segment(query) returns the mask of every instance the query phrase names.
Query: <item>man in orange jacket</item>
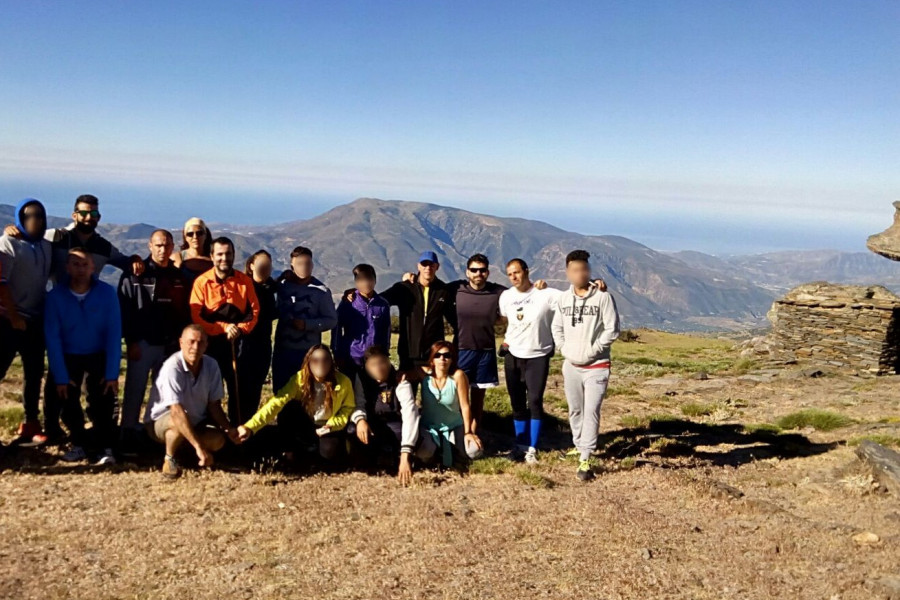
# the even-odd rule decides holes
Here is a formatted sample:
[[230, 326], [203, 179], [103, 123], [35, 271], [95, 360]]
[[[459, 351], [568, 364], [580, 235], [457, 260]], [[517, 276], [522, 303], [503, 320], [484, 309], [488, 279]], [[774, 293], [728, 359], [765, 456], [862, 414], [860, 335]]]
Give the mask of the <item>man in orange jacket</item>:
[[228, 392], [228, 416], [233, 425], [241, 424], [247, 417], [255, 412], [258, 406], [240, 406], [238, 398], [253, 398], [250, 394], [242, 394], [234, 370], [234, 363], [240, 365], [246, 358], [243, 351], [243, 337], [252, 331], [258, 320], [260, 308], [251, 277], [233, 268], [235, 255], [234, 244], [229, 238], [221, 237], [212, 242], [213, 268], [197, 277], [193, 285], [190, 302], [191, 315], [193, 322], [201, 326], [209, 338], [207, 354], [216, 360], [222, 373]]

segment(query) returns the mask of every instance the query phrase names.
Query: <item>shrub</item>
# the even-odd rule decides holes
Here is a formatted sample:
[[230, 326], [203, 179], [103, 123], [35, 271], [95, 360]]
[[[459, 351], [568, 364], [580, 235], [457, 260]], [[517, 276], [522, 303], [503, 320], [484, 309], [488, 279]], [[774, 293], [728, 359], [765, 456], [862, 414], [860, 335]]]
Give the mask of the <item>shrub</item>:
[[830, 411], [818, 409], [808, 409], [789, 414], [779, 419], [776, 424], [782, 429], [786, 430], [810, 427], [820, 431], [830, 431], [847, 426], [853, 423], [852, 419], [841, 414]]

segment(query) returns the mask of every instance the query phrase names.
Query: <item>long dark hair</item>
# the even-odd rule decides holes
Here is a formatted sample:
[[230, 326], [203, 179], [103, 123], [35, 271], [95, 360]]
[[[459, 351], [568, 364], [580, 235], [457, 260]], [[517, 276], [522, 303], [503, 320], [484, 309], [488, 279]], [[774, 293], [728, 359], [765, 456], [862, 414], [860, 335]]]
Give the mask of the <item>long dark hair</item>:
[[337, 371], [333, 355], [328, 345], [320, 344], [313, 345], [305, 356], [301, 369], [301, 402], [308, 415], [313, 416], [315, 412], [315, 378], [310, 367], [310, 361], [313, 354], [319, 350], [323, 350], [327, 353], [330, 364], [329, 371], [321, 383], [324, 385], [325, 391], [324, 405], [326, 413], [331, 413], [333, 406], [334, 389], [337, 384]]

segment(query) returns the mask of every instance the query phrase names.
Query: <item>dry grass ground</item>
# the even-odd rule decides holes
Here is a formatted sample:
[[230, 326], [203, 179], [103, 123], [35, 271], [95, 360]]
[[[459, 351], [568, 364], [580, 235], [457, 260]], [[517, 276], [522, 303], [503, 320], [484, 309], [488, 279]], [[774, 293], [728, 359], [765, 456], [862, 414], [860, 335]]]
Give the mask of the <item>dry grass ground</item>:
[[[8, 452], [0, 464], [0, 597], [19, 598], [735, 598], [888, 598], [882, 578], [900, 575], [900, 499], [881, 492], [853, 453], [853, 444], [869, 436], [891, 444], [900, 439], [900, 378], [862, 379], [846, 375], [807, 379], [794, 370], [767, 371], [738, 360], [727, 341], [640, 331], [639, 341], [616, 346], [613, 383], [604, 409], [599, 463], [604, 473], [594, 482], [583, 486], [574, 479], [574, 464], [562, 458], [566, 432], [550, 430], [540, 466], [533, 468], [508, 460], [503, 432], [489, 436], [497, 456], [474, 463], [469, 472], [418, 472], [410, 489], [399, 488], [391, 477], [358, 473], [298, 476], [274, 472], [192, 471], [176, 482], [163, 481], [153, 467], [126, 464], [109, 471], [58, 465], [52, 452]], [[7, 443], [17, 418], [17, 372], [0, 389], [0, 428]], [[488, 425], [501, 431], [509, 424], [505, 393], [492, 393], [488, 402], [494, 413]], [[553, 416], [564, 420], [563, 391], [556, 368], [548, 389], [547, 406]], [[692, 377], [698, 370], [709, 373], [707, 381]]]

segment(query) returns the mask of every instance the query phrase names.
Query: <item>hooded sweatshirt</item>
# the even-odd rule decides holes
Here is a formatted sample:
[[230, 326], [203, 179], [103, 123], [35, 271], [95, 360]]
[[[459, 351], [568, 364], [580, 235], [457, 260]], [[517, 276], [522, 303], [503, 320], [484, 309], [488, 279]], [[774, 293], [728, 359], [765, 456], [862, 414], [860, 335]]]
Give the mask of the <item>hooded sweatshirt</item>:
[[[52, 251], [50, 242], [43, 239], [46, 229], [46, 213], [42, 204], [36, 199], [29, 198], [21, 201], [17, 206], [15, 224], [21, 235], [21, 240], [5, 235], [0, 236], [0, 283], [8, 286], [18, 313], [25, 319], [39, 317], [43, 312], [48, 278], [50, 274]], [[23, 216], [25, 208], [32, 205], [38, 206], [44, 215], [45, 227], [38, 237], [29, 236], [24, 225]], [[0, 305], [0, 315], [5, 316], [5, 310]]]
[[70, 381], [65, 361], [65, 355], [86, 355], [103, 353], [105, 357], [104, 375], [107, 380], [118, 379], [121, 355], [121, 321], [119, 301], [115, 288], [98, 280], [94, 275], [89, 291], [83, 299], [76, 297], [66, 282], [58, 284], [47, 296], [44, 326], [49, 367], [55, 383], [64, 383]]
[[607, 367], [609, 363], [611, 345], [619, 336], [619, 317], [613, 296], [594, 287], [590, 288], [585, 296], [580, 297], [575, 294], [573, 286], [559, 295], [551, 327], [555, 344], [570, 363], [577, 366], [593, 366], [604, 363]]

